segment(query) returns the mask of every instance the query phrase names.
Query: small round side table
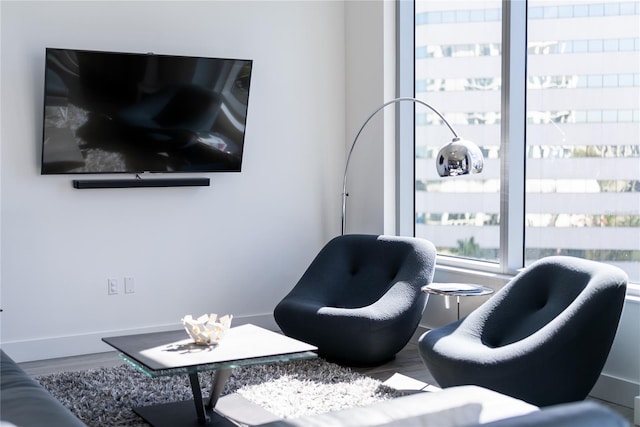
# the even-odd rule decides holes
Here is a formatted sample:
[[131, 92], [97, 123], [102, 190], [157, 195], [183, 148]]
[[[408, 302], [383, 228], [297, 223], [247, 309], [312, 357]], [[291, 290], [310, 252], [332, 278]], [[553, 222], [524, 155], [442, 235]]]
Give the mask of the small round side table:
[[442, 283], [434, 282], [421, 288], [422, 291], [431, 294], [445, 296], [445, 303], [447, 308], [449, 308], [449, 297], [454, 296], [456, 297], [457, 309], [457, 319], [460, 320], [460, 296], [481, 296], [490, 294], [495, 291], [491, 288], [480, 285], [461, 283]]

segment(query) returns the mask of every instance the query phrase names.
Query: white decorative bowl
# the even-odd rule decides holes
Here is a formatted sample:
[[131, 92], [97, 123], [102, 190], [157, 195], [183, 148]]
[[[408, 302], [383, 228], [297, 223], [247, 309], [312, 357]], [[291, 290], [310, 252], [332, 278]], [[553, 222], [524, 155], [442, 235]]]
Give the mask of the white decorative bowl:
[[186, 331], [196, 344], [203, 345], [209, 345], [217, 343], [223, 338], [230, 327], [233, 316], [231, 315], [227, 315], [217, 318], [217, 314], [206, 314], [194, 319], [191, 315], [187, 315], [181, 320], [184, 326]]

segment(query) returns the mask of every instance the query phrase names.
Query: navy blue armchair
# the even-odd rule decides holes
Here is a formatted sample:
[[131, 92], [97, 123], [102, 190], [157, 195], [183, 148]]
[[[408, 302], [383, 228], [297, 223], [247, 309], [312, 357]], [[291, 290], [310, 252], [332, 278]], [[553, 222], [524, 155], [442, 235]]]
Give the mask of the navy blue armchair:
[[284, 334], [317, 346], [319, 355], [343, 364], [356, 365], [367, 365], [381, 363], [390, 359], [408, 343], [417, 328], [427, 301], [427, 295], [419, 289], [432, 282], [436, 253], [433, 244], [423, 239], [404, 237], [365, 235], [344, 235], [332, 239], [319, 253], [290, 293], [275, 307], [274, 317]]
[[526, 268], [490, 299], [465, 318], [425, 333], [419, 340], [419, 352], [431, 374], [441, 387], [472, 384], [486, 387], [540, 406], [583, 400], [589, 393], [599, 376], [609, 353], [618, 325], [625, 296], [627, 277], [622, 270], [614, 266], [584, 259], [561, 256], [551, 256], [538, 261]]

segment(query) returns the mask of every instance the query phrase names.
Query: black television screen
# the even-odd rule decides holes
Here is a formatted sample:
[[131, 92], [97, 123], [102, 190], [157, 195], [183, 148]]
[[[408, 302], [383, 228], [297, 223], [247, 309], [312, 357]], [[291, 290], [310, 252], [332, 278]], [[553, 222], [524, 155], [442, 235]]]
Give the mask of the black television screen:
[[43, 135], [41, 174], [172, 172], [239, 172], [241, 168], [252, 65], [252, 60], [107, 52], [46, 48]]

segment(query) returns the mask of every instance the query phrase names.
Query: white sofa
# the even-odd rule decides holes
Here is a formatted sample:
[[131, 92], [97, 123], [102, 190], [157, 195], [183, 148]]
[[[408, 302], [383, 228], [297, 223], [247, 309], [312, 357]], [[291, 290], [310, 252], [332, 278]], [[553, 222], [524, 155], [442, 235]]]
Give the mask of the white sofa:
[[317, 415], [276, 421], [264, 424], [260, 427], [423, 427], [468, 427], [472, 426], [495, 427], [522, 427], [526, 426], [565, 427], [626, 427], [630, 424], [620, 416], [607, 408], [593, 402], [580, 402], [541, 409], [525, 402], [478, 386], [459, 386], [444, 389], [436, 392], [420, 392], [406, 396], [370, 405]]

